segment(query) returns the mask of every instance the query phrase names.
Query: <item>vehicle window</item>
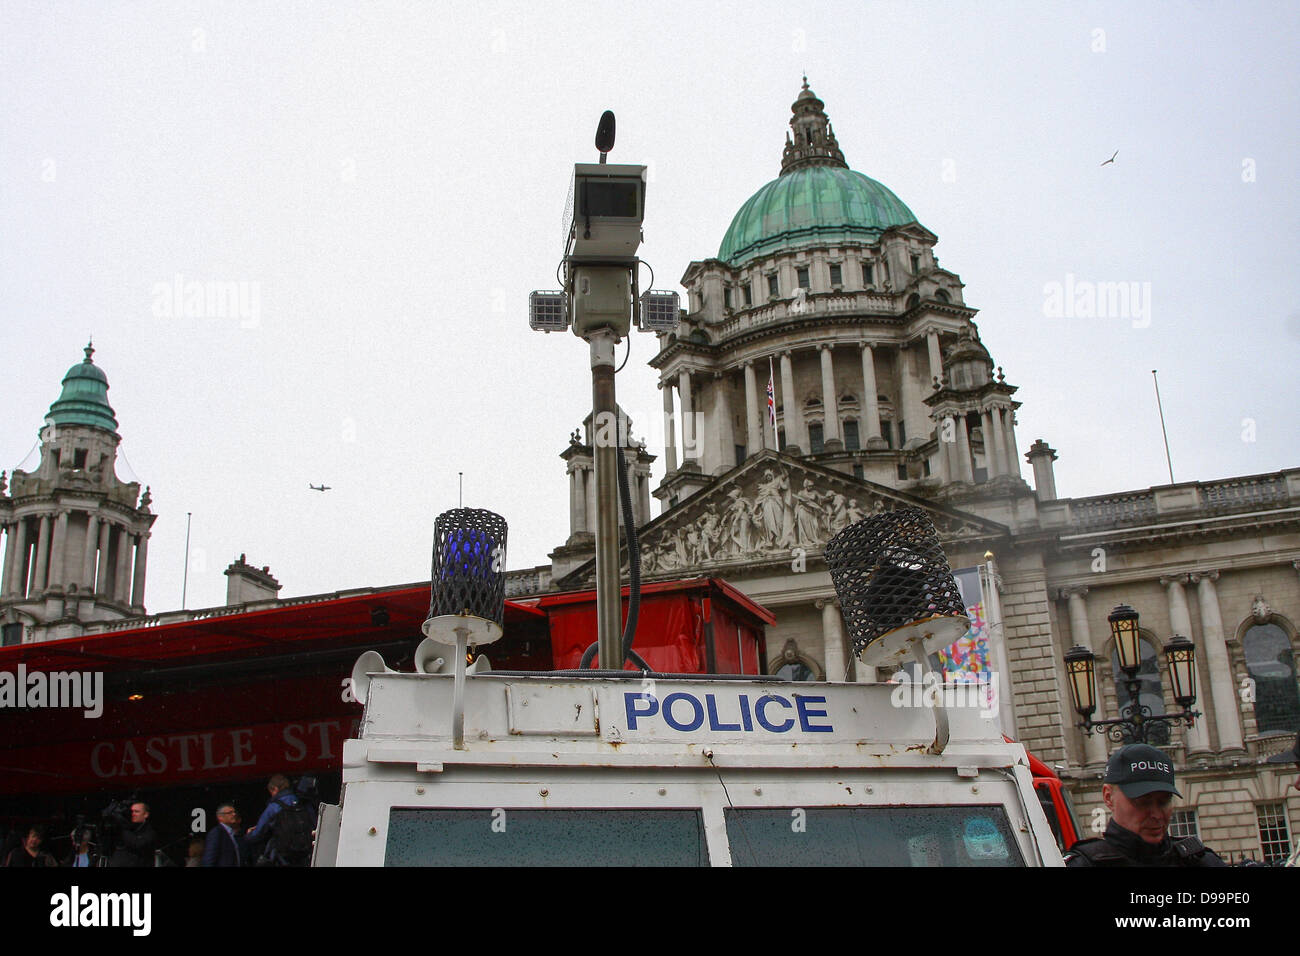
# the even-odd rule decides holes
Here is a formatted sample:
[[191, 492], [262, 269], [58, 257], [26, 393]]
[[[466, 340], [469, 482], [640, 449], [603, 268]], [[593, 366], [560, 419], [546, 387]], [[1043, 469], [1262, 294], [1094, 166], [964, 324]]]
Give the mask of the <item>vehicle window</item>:
[[388, 866], [708, 866], [708, 858], [700, 810], [576, 809], [449, 809], [391, 808], [384, 865]]
[[1045, 781], [1035, 783], [1035, 789], [1043, 810], [1058, 846], [1063, 852], [1069, 849], [1065, 845], [1055, 805], [1053, 801], [1051, 786]]
[[725, 818], [733, 864], [740, 866], [1020, 866], [1024, 864], [1005, 813], [1000, 806], [939, 807], [879, 807], [725, 808]]
[[1075, 839], [1081, 839], [1083, 836], [1083, 831], [1074, 808], [1070, 792], [1066, 787], [1062, 786], [1060, 791], [1064, 805], [1066, 815], [1075, 834]]

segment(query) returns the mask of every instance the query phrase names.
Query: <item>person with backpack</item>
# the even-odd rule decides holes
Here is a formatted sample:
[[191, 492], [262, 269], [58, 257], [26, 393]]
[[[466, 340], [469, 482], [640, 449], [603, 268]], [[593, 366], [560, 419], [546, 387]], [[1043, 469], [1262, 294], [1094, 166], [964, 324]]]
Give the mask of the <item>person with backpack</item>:
[[256, 826], [248, 829], [245, 842], [250, 852], [260, 852], [258, 866], [306, 866], [310, 860], [313, 833], [316, 823], [314, 811], [292, 791], [288, 777], [278, 772], [269, 779], [267, 787], [270, 799]]

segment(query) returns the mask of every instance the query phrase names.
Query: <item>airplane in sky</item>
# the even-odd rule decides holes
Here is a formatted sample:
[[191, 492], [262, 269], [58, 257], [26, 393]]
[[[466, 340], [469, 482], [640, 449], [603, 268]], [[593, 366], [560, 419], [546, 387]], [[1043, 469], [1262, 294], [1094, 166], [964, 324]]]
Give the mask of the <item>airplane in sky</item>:
[[322, 483], [320, 486], [314, 485], [309, 483], [309, 488], [312, 490], [323, 492], [331, 490], [331, 486], [327, 486]]

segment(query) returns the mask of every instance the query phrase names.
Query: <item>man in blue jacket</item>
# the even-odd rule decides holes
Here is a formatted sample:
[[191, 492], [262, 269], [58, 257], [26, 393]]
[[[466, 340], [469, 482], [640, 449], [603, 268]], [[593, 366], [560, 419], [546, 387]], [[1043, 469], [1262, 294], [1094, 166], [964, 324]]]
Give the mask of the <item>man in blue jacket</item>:
[[[261, 851], [260, 865], [306, 865], [310, 849], [310, 832], [315, 826], [315, 815], [311, 807], [301, 803], [291, 789], [289, 779], [283, 774], [277, 773], [270, 778], [267, 788], [271, 798], [255, 826], [247, 831], [246, 844], [251, 854]], [[292, 826], [286, 825], [286, 821], [277, 819], [287, 809], [294, 818]], [[306, 850], [301, 845], [302, 837], [294, 833], [306, 830]], [[299, 817], [305, 822], [299, 823]]]

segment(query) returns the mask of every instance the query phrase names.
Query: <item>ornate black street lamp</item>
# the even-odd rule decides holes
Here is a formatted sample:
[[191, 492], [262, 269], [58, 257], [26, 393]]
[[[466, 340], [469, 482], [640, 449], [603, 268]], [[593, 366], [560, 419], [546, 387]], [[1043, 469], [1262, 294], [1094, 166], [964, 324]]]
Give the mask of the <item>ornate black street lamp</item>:
[[1129, 699], [1121, 708], [1119, 719], [1093, 721], [1092, 716], [1098, 704], [1095, 669], [1095, 655], [1087, 648], [1076, 645], [1063, 655], [1075, 709], [1083, 719], [1079, 725], [1090, 736], [1095, 728], [1104, 728], [1108, 736], [1117, 742], [1148, 742], [1149, 729], [1154, 725], [1166, 725], [1184, 721], [1189, 727], [1200, 713], [1190, 709], [1196, 699], [1194, 646], [1188, 638], [1176, 634], [1163, 648], [1172, 682], [1174, 700], [1184, 710], [1175, 714], [1157, 714], [1140, 702], [1141, 681], [1138, 676], [1142, 660], [1137, 611], [1126, 605], [1118, 605], [1108, 617]]

